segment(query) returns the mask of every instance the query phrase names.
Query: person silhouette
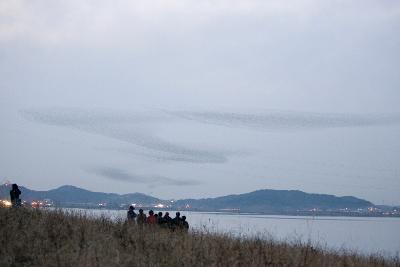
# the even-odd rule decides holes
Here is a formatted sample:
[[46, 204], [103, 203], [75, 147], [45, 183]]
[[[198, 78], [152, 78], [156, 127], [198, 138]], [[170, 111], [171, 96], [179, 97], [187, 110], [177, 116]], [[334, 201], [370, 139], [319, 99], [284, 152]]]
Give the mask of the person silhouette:
[[166, 212], [163, 218], [164, 222], [164, 224], [167, 226], [165, 227], [171, 228], [172, 226], [172, 219], [169, 215], [169, 212]]
[[189, 224], [186, 220], [186, 216], [182, 216], [181, 223], [182, 221], [182, 230], [185, 230], [183, 231], [188, 232], [189, 228]]
[[155, 225], [157, 223], [157, 219], [154, 215], [154, 211], [152, 210], [149, 211], [149, 216], [147, 218], [147, 224], [151, 225]]
[[174, 229], [179, 229], [181, 226], [182, 225], [181, 222], [180, 212], [176, 212], [176, 214], [175, 218], [172, 219], [171, 224], [171, 228], [174, 232], [176, 230]]
[[147, 219], [145, 214], [143, 213], [143, 209], [139, 209], [139, 213], [136, 219], [136, 222], [140, 225], [144, 225], [142, 224], [146, 223], [146, 219]]
[[165, 222], [163, 217], [163, 213], [162, 212], [158, 212], [157, 223], [159, 225], [163, 225]]
[[173, 222], [175, 225], [179, 225], [181, 221], [180, 212], [176, 212], [176, 215], [174, 219], [173, 218]]
[[134, 209], [134, 206], [130, 206], [128, 211], [127, 213], [127, 217], [128, 221], [133, 222], [134, 222], [136, 217], [137, 217], [137, 215], [134, 211], [135, 207]]
[[10, 197], [12, 205], [12, 207], [17, 207], [21, 205], [21, 201], [20, 197], [21, 193], [17, 184], [12, 184], [12, 189], [10, 191]]

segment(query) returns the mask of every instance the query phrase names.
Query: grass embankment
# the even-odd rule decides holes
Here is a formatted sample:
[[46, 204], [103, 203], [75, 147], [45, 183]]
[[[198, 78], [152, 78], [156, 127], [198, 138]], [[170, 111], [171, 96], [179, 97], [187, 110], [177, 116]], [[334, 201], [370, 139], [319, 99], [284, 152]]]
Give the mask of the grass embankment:
[[65, 214], [60, 211], [43, 211], [20, 208], [15, 210], [0, 208], [0, 266], [134, 266], [286, 266], [400, 266], [399, 260], [390, 260], [375, 256], [365, 257], [353, 254], [341, 255], [320, 250], [316, 250], [309, 245], [281, 244], [271, 241], [255, 239], [241, 240], [224, 235], [201, 233], [171, 233], [168, 229], [148, 228], [141, 229], [133, 224], [128, 224], [122, 221], [112, 221], [108, 218], [90, 218], [82, 214]]

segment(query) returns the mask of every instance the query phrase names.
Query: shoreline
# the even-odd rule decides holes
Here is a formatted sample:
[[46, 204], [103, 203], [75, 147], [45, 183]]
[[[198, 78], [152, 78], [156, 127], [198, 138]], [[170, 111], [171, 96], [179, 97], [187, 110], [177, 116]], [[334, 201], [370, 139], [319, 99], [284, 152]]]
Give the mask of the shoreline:
[[[327, 212], [309, 213], [303, 212], [295, 213], [275, 212], [277, 213], [267, 212], [233, 212], [225, 211], [203, 210], [179, 209], [172, 209], [175, 210], [185, 212], [193, 212], [214, 214], [237, 215], [252, 215], [275, 216], [282, 216], [305, 217], [319, 217], [323, 218], [326, 217], [361, 218], [400, 218], [400, 215], [389, 215], [369, 214], [361, 213], [363, 214], [355, 213], [333, 213]], [[66, 206], [55, 206], [51, 208], [72, 209], [76, 209], [99, 210], [109, 210], [122, 211], [127, 209], [107, 207], [88, 207]], [[156, 209], [160, 211], [170, 211], [171, 209], [162, 208], [154, 207], [137, 207], [145, 210]]]

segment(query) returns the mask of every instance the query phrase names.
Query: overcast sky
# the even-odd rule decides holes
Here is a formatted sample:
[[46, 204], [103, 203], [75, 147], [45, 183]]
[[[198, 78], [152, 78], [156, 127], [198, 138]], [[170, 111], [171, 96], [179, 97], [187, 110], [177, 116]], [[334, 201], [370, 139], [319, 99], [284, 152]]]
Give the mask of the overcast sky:
[[15, 1], [0, 0], [0, 179], [15, 182], [33, 189], [48, 189], [70, 184], [96, 191], [124, 193], [141, 192], [163, 198], [208, 197], [247, 192], [259, 189], [296, 189], [310, 192], [357, 196], [379, 204], [400, 204], [400, 2], [396, 0], [328, 1], [311, 0], [289, 1], [125, 1], [121, 0]]

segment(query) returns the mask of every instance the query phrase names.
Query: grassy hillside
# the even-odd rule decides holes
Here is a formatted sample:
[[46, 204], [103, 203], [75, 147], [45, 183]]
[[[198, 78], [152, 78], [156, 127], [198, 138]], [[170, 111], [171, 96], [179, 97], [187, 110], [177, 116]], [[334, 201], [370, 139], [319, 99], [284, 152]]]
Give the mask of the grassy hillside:
[[114, 222], [107, 218], [90, 218], [80, 214], [65, 214], [60, 211], [44, 211], [21, 208], [16, 210], [0, 208], [0, 266], [175, 266], [400, 266], [399, 261], [384, 259], [378, 256], [363, 257], [352, 253], [341, 255], [323, 251], [304, 244], [280, 244], [269, 241], [256, 239], [246, 240], [239, 240], [226, 235], [211, 234], [194, 232], [189, 234], [173, 232], [155, 227], [141, 229], [135, 225], [119, 221]]

